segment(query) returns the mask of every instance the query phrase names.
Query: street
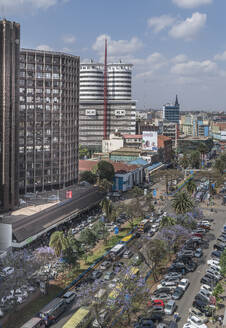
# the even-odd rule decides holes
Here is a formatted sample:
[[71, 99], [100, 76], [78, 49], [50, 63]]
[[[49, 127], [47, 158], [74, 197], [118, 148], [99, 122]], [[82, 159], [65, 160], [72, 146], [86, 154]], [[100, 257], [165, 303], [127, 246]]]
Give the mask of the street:
[[226, 223], [225, 212], [225, 207], [219, 205], [217, 213], [211, 213], [205, 217], [209, 218], [214, 216], [213, 228], [204, 239], [208, 238], [209, 244], [209, 248], [203, 250], [204, 255], [200, 258], [200, 264], [195, 272], [188, 273], [186, 276], [190, 281], [190, 285], [181, 300], [177, 302], [178, 306], [177, 312], [178, 312], [181, 319], [178, 323], [179, 328], [182, 328], [186, 322], [188, 317], [189, 310], [192, 306], [192, 303], [196, 294], [200, 291], [200, 279], [205, 273], [207, 266], [207, 261], [210, 257], [211, 252], [212, 252], [216, 237], [219, 236], [224, 224]]

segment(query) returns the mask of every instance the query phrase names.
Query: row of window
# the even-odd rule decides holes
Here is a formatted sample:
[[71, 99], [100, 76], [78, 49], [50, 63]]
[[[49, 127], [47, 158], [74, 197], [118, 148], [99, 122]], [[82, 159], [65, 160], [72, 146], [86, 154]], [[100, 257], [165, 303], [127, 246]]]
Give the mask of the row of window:
[[49, 79], [53, 78], [51, 79], [62, 79], [62, 74], [55, 73], [51, 74], [53, 73], [48, 73], [36, 72], [36, 73], [32, 71], [26, 71], [28, 72], [22, 71], [20, 71], [20, 77], [25, 78], [26, 76], [29, 77], [44, 78]]

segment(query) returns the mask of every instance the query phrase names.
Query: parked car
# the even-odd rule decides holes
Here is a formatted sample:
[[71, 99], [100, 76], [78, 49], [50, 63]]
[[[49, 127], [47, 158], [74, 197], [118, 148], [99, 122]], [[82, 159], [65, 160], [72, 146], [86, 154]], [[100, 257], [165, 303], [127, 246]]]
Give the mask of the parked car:
[[184, 294], [184, 290], [182, 288], [178, 287], [174, 290], [174, 294], [173, 292], [172, 297], [174, 300], [179, 300], [183, 295]]
[[108, 272], [106, 272], [104, 276], [104, 280], [111, 280], [114, 276], [114, 272], [112, 271]]
[[105, 261], [101, 263], [99, 268], [102, 270], [106, 270], [107, 269], [111, 266], [111, 262], [107, 261]]
[[212, 252], [211, 255], [213, 257], [220, 258], [222, 253], [221, 251], [217, 250], [216, 250]]
[[6, 267], [2, 269], [3, 274], [4, 276], [8, 276], [14, 273], [14, 268], [12, 267]]
[[203, 276], [200, 281], [201, 283], [207, 285], [211, 286], [211, 287], [215, 285], [215, 284], [214, 280], [213, 280], [206, 276]]
[[178, 285], [178, 287], [184, 290], [185, 291], [188, 287], [190, 283], [189, 280], [184, 278], [183, 280], [182, 278]]
[[153, 321], [149, 318], [140, 318], [142, 319], [138, 319], [140, 320], [134, 324], [134, 328], [154, 328], [155, 326]]
[[182, 278], [182, 274], [177, 272], [171, 272], [167, 273], [164, 277], [164, 279], [171, 278], [172, 277], [177, 279], [181, 279]]
[[129, 259], [130, 258], [134, 255], [133, 254], [130, 250], [126, 250], [123, 254], [123, 258]]
[[165, 314], [170, 315], [172, 315], [176, 309], [176, 304], [174, 300], [170, 300], [166, 303], [165, 307], [164, 312], [165, 310]]
[[207, 323], [209, 321], [206, 317], [201, 311], [196, 308], [193, 307], [189, 309], [189, 317], [194, 316], [198, 317], [203, 323]]
[[100, 314], [98, 314], [101, 325], [99, 323], [97, 319], [94, 320], [92, 324], [93, 327], [98, 328], [102, 327], [107, 320], [108, 320], [109, 316], [109, 312], [104, 309], [103, 309], [98, 313]]
[[94, 279], [98, 279], [102, 276], [102, 272], [98, 270], [94, 270], [91, 275], [92, 278]]
[[194, 254], [194, 256], [198, 258], [202, 257], [203, 253], [202, 249], [200, 248], [196, 249], [196, 250]]
[[194, 327], [197, 328], [207, 328], [207, 327], [199, 317], [194, 316], [190, 316], [187, 321]]

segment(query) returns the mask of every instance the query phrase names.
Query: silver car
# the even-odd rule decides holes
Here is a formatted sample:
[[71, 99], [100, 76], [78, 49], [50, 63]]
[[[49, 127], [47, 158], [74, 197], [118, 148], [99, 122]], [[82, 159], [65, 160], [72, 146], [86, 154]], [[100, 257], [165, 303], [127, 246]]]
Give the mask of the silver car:
[[172, 315], [176, 309], [176, 304], [174, 300], [170, 300], [166, 303], [165, 308], [164, 310], [166, 315]]

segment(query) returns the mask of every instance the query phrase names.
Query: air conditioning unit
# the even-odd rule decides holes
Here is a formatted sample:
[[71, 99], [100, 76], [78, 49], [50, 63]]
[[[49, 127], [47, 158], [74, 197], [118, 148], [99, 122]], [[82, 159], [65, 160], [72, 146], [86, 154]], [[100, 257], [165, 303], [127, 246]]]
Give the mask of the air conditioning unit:
[[125, 110], [115, 110], [115, 116], [125, 116], [126, 113]]
[[86, 116], [96, 116], [96, 110], [94, 109], [87, 109], [85, 113], [86, 113]]

